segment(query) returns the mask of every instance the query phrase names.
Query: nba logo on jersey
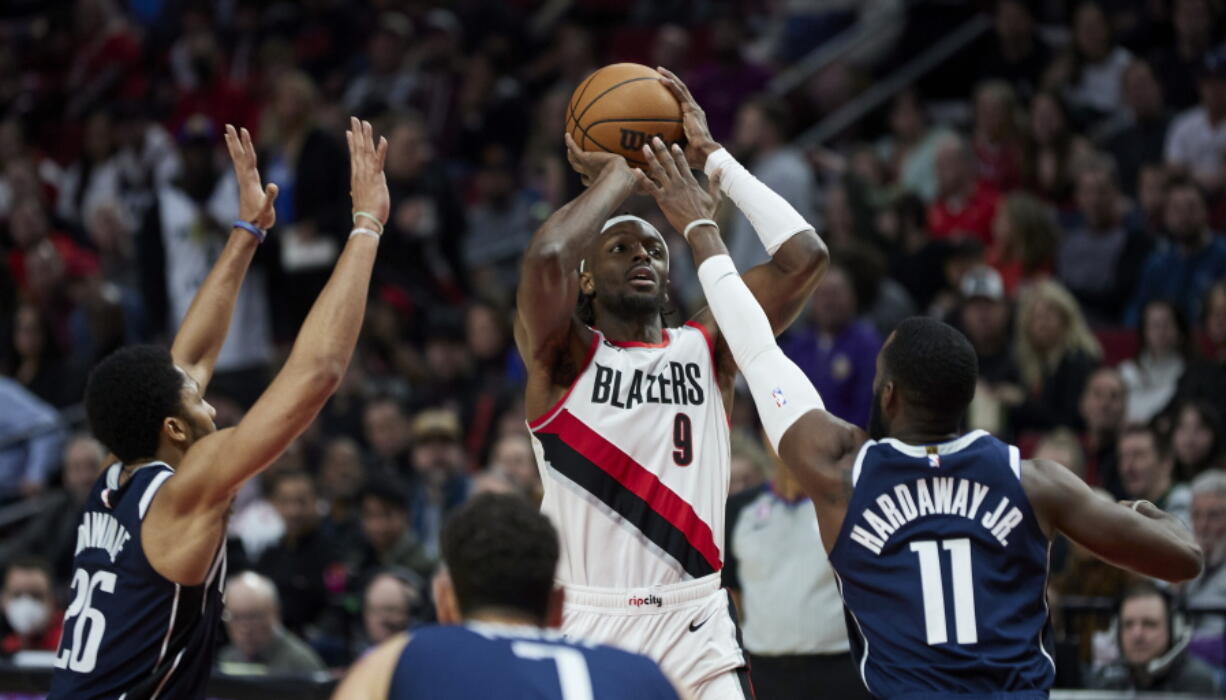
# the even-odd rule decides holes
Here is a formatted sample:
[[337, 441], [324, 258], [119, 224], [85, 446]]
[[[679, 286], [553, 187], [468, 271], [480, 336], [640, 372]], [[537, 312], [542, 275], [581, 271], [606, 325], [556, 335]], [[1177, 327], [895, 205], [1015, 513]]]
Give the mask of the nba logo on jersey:
[[929, 466], [932, 468], [938, 468], [941, 466], [940, 461], [940, 456], [935, 446], [929, 446], [927, 449], [927, 455]]
[[782, 407], [787, 404], [787, 400], [782, 389], [779, 387], [775, 387], [771, 393], [773, 399], [777, 406], [778, 407]]

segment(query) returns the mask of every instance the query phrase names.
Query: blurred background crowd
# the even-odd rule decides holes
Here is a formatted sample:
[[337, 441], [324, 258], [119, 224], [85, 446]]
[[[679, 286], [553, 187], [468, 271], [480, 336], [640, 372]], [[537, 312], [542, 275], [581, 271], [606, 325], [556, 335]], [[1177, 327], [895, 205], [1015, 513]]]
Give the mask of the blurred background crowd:
[[[912, 0], [454, 0], [301, 0], [11, 0], [0, 6], [0, 460], [1, 655], [55, 647], [75, 543], [76, 513], [102, 464], [103, 450], [85, 433], [80, 402], [90, 366], [123, 343], [168, 340], [224, 242], [238, 196], [219, 136], [226, 122], [250, 128], [259, 148], [261, 174], [281, 187], [276, 227], [252, 264], [209, 396], [221, 427], [235, 424], [275, 372], [350, 229], [343, 124], [350, 113], [369, 120], [391, 141], [386, 170], [393, 200], [362, 339], [343, 387], [304, 437], [236, 500], [230, 522], [231, 573], [222, 669], [282, 672], [343, 667], [373, 643], [432, 616], [428, 587], [445, 513], [476, 491], [499, 490], [540, 498], [540, 484], [522, 409], [523, 366], [509, 333], [520, 254], [538, 224], [582, 189], [563, 157], [564, 108], [574, 86], [596, 67], [620, 60], [668, 66], [685, 80], [706, 111], [714, 137], [815, 224], [834, 260], [803, 318], [780, 341], [838, 415], [862, 426], [867, 420], [876, 352], [895, 323], [918, 312], [962, 328], [979, 352], [981, 381], [968, 422], [1071, 467], [1110, 498], [1150, 500], [1186, 519], [1209, 556], [1203, 578], [1160, 597], [1166, 623], [1174, 600], [1191, 609], [1226, 607], [1226, 238], [1226, 5], [1218, 0]], [[1166, 628], [1165, 642], [1129, 637], [1127, 621], [1076, 613], [1133, 589], [1125, 575], [1057, 541], [1050, 592], [1069, 684], [1111, 683], [1111, 663], [1159, 665], [1149, 680], [1175, 677], [1188, 664], [1226, 665], [1223, 616], [1206, 614]], [[749, 401], [736, 410], [733, 491], [771, 488], [774, 466], [757, 434]], [[684, 242], [646, 200], [626, 207], [653, 220], [670, 239], [675, 324], [703, 303]], [[722, 230], [741, 270], [765, 257], [747, 221], [728, 210]]]

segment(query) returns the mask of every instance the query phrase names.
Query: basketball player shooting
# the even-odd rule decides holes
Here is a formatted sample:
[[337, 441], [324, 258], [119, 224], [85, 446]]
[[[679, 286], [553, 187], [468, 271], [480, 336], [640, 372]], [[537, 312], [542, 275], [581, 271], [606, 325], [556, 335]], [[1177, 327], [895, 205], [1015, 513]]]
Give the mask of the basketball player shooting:
[[947, 324], [924, 318], [908, 318], [890, 335], [878, 356], [869, 433], [828, 414], [815, 388], [773, 341], [770, 321], [730, 259], [714, 225], [702, 221], [710, 215], [710, 197], [689, 173], [683, 154], [660, 147], [644, 149], [652, 182], [648, 187], [673, 226], [692, 229], [689, 239], [707, 300], [750, 390], [769, 440], [815, 504], [822, 537], [851, 617], [853, 651], [868, 689], [877, 697], [946, 697], [1046, 698], [1055, 678], [1045, 593], [1050, 539], [1058, 532], [1107, 561], [1149, 577], [1181, 582], [1199, 575], [1203, 557], [1187, 528], [1147, 501], [1115, 503], [1094, 494], [1079, 478], [1054, 461], [1020, 459], [1018, 450], [981, 431], [960, 434], [959, 427], [976, 388], [977, 358], [967, 339]]
[[85, 399], [91, 430], [116, 458], [91, 490], [78, 530], [72, 590], [52, 681], [51, 698], [203, 698], [212, 663], [226, 577], [225, 538], [228, 509], [239, 487], [271, 463], [309, 424], [338, 385], [349, 363], [361, 325], [381, 228], [388, 215], [389, 197], [383, 170], [387, 141], [375, 145], [369, 123], [352, 121], [348, 134], [356, 227], [339, 258], [330, 279], [305, 320], [288, 359], [272, 383], [236, 427], [218, 431], [204, 394], [228, 330], [239, 289], [255, 249], [275, 220], [276, 185], [262, 188], [250, 135], [227, 126], [226, 141], [240, 187], [240, 216], [222, 253], [192, 302], [169, 352], [153, 345], [122, 348], [101, 362], [90, 376]]
[[[537, 232], [524, 256], [515, 329], [516, 343], [528, 367], [526, 409], [545, 492], [541, 508], [559, 528], [562, 548], [558, 576], [567, 597], [562, 631], [573, 638], [609, 643], [652, 657], [697, 698], [738, 698], [750, 695], [727, 593], [720, 589], [725, 506], [729, 485], [730, 443], [728, 420], [736, 373], [734, 360], [710, 311], [703, 311], [682, 327], [664, 328], [661, 313], [667, 300], [668, 250], [662, 235], [649, 223], [634, 216], [612, 216], [625, 199], [643, 186], [646, 178], [620, 155], [582, 152], [567, 134], [568, 159], [589, 188], [549, 218]], [[662, 69], [665, 84], [681, 101], [690, 167], [724, 169], [723, 189], [748, 216], [773, 259], [747, 272], [746, 284], [766, 312], [772, 334], [784, 330], [800, 312], [826, 262], [826, 249], [809, 223], [735, 161], [710, 135], [702, 111], [676, 76]]]

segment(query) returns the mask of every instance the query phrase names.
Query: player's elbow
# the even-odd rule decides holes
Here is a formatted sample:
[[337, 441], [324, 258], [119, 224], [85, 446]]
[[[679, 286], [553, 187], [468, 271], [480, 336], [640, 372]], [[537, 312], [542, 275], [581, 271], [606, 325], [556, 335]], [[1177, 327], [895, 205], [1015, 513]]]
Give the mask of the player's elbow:
[[325, 357], [316, 361], [310, 370], [309, 383], [325, 400], [338, 390], [347, 369], [347, 362], [344, 358]]
[[815, 282], [826, 270], [830, 261], [830, 254], [828, 246], [813, 230], [809, 229], [793, 236], [785, 245], [788, 250], [787, 256], [776, 256], [776, 261], [785, 264], [787, 274], [803, 283]]

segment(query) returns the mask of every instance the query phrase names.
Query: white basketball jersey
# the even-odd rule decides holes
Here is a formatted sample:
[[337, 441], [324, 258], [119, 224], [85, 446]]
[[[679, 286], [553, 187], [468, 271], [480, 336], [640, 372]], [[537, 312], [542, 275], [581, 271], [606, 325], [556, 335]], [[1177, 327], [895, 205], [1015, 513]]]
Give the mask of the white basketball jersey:
[[717, 382], [711, 342], [702, 326], [693, 323], [664, 330], [661, 344], [615, 343], [596, 331], [587, 361], [567, 395], [529, 427], [544, 488], [542, 511], [552, 519], [562, 539], [558, 578], [565, 584], [624, 589], [681, 582], [713, 574], [722, 568], [725, 509], [730, 477], [730, 430]]

